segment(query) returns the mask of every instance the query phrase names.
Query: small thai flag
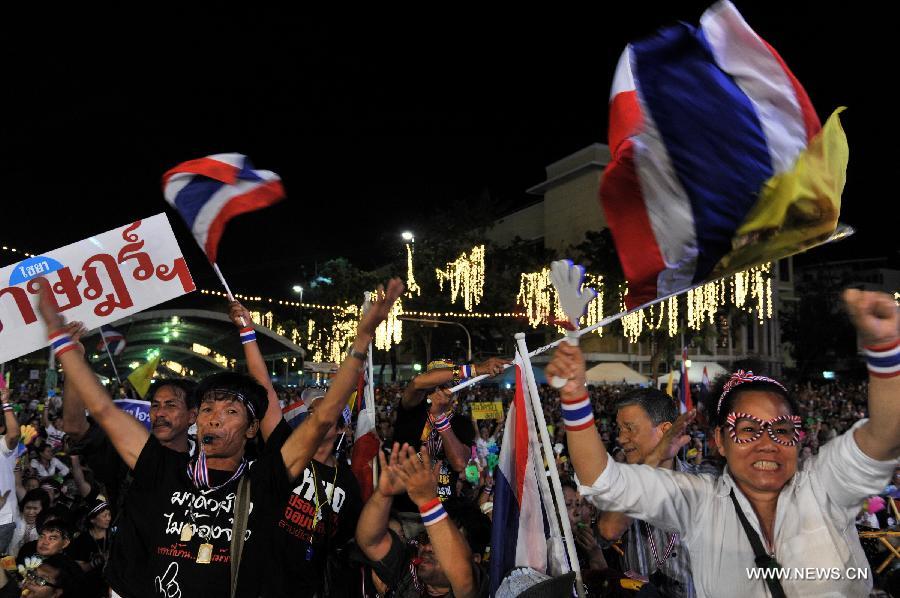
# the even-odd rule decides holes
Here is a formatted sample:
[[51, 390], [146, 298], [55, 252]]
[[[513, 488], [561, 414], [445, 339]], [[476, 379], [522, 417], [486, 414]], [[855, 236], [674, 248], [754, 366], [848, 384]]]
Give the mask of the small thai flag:
[[301, 400], [299, 400], [286, 406], [282, 410], [285, 421], [294, 429], [304, 421], [308, 414], [308, 406]]

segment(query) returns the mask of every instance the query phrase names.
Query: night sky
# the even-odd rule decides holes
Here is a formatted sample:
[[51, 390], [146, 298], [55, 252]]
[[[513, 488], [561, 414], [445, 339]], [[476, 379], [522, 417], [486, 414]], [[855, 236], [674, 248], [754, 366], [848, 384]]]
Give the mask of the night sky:
[[[220, 264], [238, 289], [288, 296], [302, 269], [332, 257], [346, 256], [364, 268], [377, 266], [400, 248], [399, 232], [428, 218], [431, 205], [454, 198], [488, 194], [499, 207], [512, 208], [534, 201], [524, 190], [544, 180], [544, 166], [591, 143], [606, 141], [608, 92], [617, 59], [626, 43], [677, 19], [696, 22], [706, 2], [652, 4], [633, 2], [618, 10], [436, 15], [412, 12], [326, 19], [261, 11], [218, 16], [182, 14], [123, 18], [117, 26], [42, 28], [20, 40], [4, 39], [4, 116], [0, 124], [0, 168], [4, 182], [0, 242], [34, 252], [49, 250], [164, 210], [159, 181], [163, 172], [180, 161], [218, 152], [245, 152], [258, 167], [280, 173], [289, 198], [274, 208], [231, 221], [220, 250]], [[858, 238], [820, 255], [831, 257], [886, 255], [897, 250], [895, 217], [884, 218], [888, 201], [878, 162], [887, 114], [873, 106], [883, 81], [869, 80], [864, 67], [880, 60], [868, 7], [856, 2], [842, 12], [818, 2], [736, 2], [755, 31], [777, 48], [810, 94], [822, 120], [838, 105], [850, 107], [843, 119], [852, 152], [842, 220], [859, 228]], [[213, 276], [182, 222], [169, 215], [199, 287], [214, 288]], [[23, 33], [9, 21], [5, 33]]]

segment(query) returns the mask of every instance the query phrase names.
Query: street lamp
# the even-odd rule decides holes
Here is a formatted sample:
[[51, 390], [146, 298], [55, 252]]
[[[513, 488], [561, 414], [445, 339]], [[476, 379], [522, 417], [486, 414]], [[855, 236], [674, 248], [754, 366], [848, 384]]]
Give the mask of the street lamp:
[[406, 242], [413, 242], [414, 240], [414, 234], [410, 231], [405, 231], [401, 233], [401, 235], [402, 239]]
[[294, 292], [299, 294], [300, 296], [300, 301], [302, 304], [303, 300], [303, 294], [304, 288], [300, 285], [294, 285], [292, 288]]
[[469, 332], [465, 326], [457, 322], [439, 320], [429, 319], [423, 319], [406, 317], [401, 315], [402, 316], [398, 316], [398, 320], [438, 324], [452, 325], [457, 326], [463, 329], [467, 337], [467, 361], [471, 362], [472, 358], [471, 337]]

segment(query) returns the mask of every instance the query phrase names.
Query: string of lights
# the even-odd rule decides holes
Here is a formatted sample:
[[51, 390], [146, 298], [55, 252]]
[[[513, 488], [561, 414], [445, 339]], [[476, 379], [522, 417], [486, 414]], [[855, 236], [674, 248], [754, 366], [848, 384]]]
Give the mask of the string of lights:
[[473, 248], [468, 256], [464, 251], [455, 261], [447, 263], [445, 270], [437, 269], [435, 270], [440, 289], [444, 291], [444, 283], [449, 282], [451, 297], [451, 303], [456, 303], [457, 299], [462, 299], [465, 310], [471, 312], [474, 306], [479, 304], [482, 300], [485, 278], [485, 268], [484, 264], [485, 252], [485, 245], [480, 245]]
[[413, 250], [412, 243], [406, 243], [407, 257], [407, 280], [406, 284], [408, 297], [416, 296], [420, 296], [421, 290], [415, 279], [413, 265]]

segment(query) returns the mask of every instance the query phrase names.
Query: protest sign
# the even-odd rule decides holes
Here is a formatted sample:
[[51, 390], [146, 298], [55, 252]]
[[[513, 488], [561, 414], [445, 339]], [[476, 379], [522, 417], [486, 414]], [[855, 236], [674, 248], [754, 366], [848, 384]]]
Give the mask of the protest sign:
[[492, 401], [490, 402], [475, 402], [471, 403], [472, 415], [474, 419], [501, 419], [503, 416], [503, 404], [499, 401]]
[[150, 401], [127, 399], [114, 400], [117, 407], [123, 411], [131, 415], [149, 430], [150, 428]]
[[36, 310], [39, 288], [36, 280], [45, 277], [51, 286], [53, 300], [67, 321], [81, 321], [90, 330], [195, 290], [194, 283], [165, 214], [159, 214], [40, 255], [32, 256], [16, 264], [0, 269], [0, 363], [48, 346], [47, 332]]

